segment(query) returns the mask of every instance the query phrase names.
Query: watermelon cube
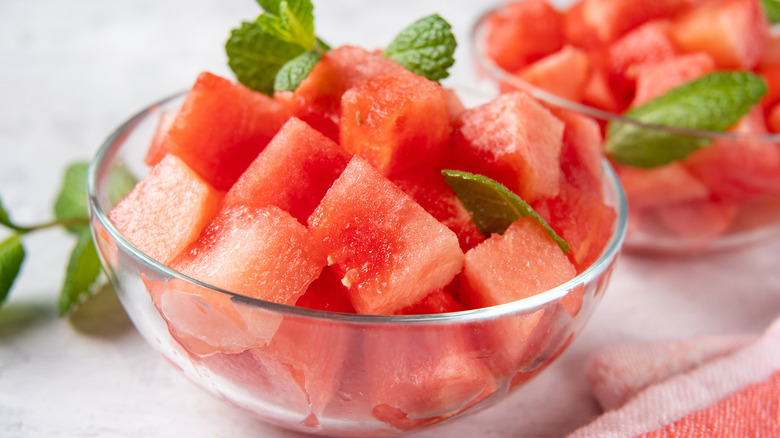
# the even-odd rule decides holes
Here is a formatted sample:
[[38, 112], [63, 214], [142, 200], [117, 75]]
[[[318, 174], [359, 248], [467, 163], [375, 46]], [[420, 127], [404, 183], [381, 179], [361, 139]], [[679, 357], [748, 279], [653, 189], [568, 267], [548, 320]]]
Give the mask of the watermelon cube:
[[702, 76], [715, 70], [715, 62], [711, 56], [703, 51], [698, 53], [682, 54], [652, 63], [642, 64], [635, 66], [636, 80], [636, 89], [634, 98], [630, 105], [634, 107], [640, 106], [648, 101], [665, 93], [671, 89]]
[[462, 202], [445, 182], [440, 171], [433, 169], [421, 169], [416, 171], [407, 172], [390, 178], [399, 188], [409, 195], [429, 213], [457, 235], [461, 248], [464, 252], [483, 241], [485, 237], [473, 221], [471, 215]]
[[647, 169], [616, 165], [616, 169], [631, 207], [635, 209], [654, 208], [661, 206], [686, 201], [710, 199], [710, 191], [704, 184], [691, 174], [681, 162], [674, 162], [663, 166]]
[[580, 113], [559, 107], [551, 106], [550, 111], [564, 123], [563, 144], [561, 152], [561, 168], [564, 179], [574, 186], [584, 190], [600, 194], [602, 183], [602, 163], [603, 159], [602, 148], [603, 138], [601, 128], [596, 120]]
[[356, 313], [349, 296], [349, 289], [341, 283], [341, 277], [332, 266], [327, 266], [322, 269], [320, 276], [311, 283], [306, 291], [296, 302], [297, 307], [343, 313]]
[[435, 290], [446, 286], [461, 269], [463, 262], [463, 255], [456, 235], [428, 213], [408, 195], [380, 174], [362, 158], [355, 156], [327, 193], [308, 221], [312, 233], [325, 247], [330, 264], [335, 266], [342, 276], [342, 283], [349, 288], [352, 303], [357, 313], [378, 314], [391, 314], [417, 302]]
[[294, 217], [304, 224], [327, 190], [345, 168], [350, 156], [343, 148], [299, 119], [292, 117], [280, 130], [267, 146], [256, 158], [226, 194], [223, 203], [225, 207], [240, 205], [255, 207], [274, 205], [288, 212]]
[[274, 206], [258, 208], [237, 206], [222, 209], [218, 215], [207, 227], [197, 241], [171, 263], [172, 268], [186, 275], [222, 289], [257, 299], [293, 305], [319, 275], [326, 263], [324, 251], [306, 228], [286, 212]]
[[374, 417], [402, 430], [439, 420], [443, 414], [450, 415], [484, 398], [497, 389], [491, 371], [484, 361], [478, 359], [480, 353], [471, 339], [472, 331], [469, 326], [430, 325], [422, 329], [415, 326], [390, 326], [376, 327], [366, 333], [363, 347]]
[[528, 216], [517, 220], [501, 235], [495, 234], [466, 253], [463, 273], [467, 286], [461, 298], [466, 305], [473, 308], [493, 306], [527, 298], [562, 284], [576, 276], [575, 268], [561, 249], [546, 232], [537, 219]]
[[174, 154], [183, 160], [205, 180], [219, 190], [227, 191], [270, 140], [291, 114], [291, 109], [281, 101], [275, 100], [224, 78], [208, 73], [202, 73], [198, 77], [161, 144], [150, 149], [146, 161], [150, 166], [165, 153]]
[[371, 52], [359, 47], [351, 46], [342, 46], [328, 51], [323, 55], [321, 60], [301, 83], [294, 93], [282, 94], [291, 101], [294, 108], [294, 115], [303, 120], [333, 140], [338, 142], [339, 134], [338, 125], [341, 113], [341, 97], [345, 91], [364, 82], [370, 78], [381, 74], [404, 69], [401, 65], [377, 52]]
[[528, 202], [556, 196], [559, 190], [560, 154], [562, 148], [564, 124], [546, 108], [524, 92], [518, 91], [502, 95], [488, 103], [465, 111], [455, 124], [452, 139], [451, 166], [457, 169], [487, 176], [500, 182]]
[[676, 50], [667, 33], [671, 23], [666, 20], [654, 20], [643, 24], [625, 34], [609, 46], [608, 51], [609, 68], [612, 73], [626, 80], [632, 81], [636, 78], [635, 66], [642, 64], [653, 64], [667, 59], [676, 55]]
[[760, 0], [715, 0], [689, 10], [675, 19], [670, 30], [670, 36], [677, 46], [684, 52], [706, 51], [712, 56], [719, 68], [752, 69], [761, 59], [769, 40], [769, 26]]
[[755, 196], [768, 195], [780, 195], [780, 147], [777, 143], [754, 137], [768, 132], [762, 109], [758, 104], [732, 128], [732, 132], [743, 135], [742, 139], [729, 139], [725, 138], [715, 139], [709, 147], [699, 149], [688, 157], [684, 162], [688, 170], [708, 187], [716, 200], [745, 201]]
[[512, 72], [516, 71], [528, 64], [559, 50], [564, 45], [563, 19], [560, 13], [545, 0], [528, 0], [507, 3], [494, 10], [485, 18], [486, 22], [485, 48], [487, 56], [491, 58], [497, 65], [506, 70]]
[[410, 170], [424, 165], [431, 166], [439, 162], [448, 145], [450, 122], [447, 92], [438, 84], [404, 69], [375, 77], [345, 92], [341, 100], [340, 143], [348, 153], [360, 155], [386, 176]]
[[134, 188], [109, 214], [118, 231], [133, 245], [160, 263], [167, 264], [172, 260], [191, 243], [196, 240], [204, 227], [216, 214], [223, 195], [202, 179], [180, 159], [173, 155], [166, 155]]
[[583, 96], [583, 91], [590, 74], [590, 61], [585, 51], [568, 45], [560, 50], [541, 59], [517, 71], [516, 76], [525, 81], [535, 86], [558, 96], [574, 101], [580, 101]]
[[659, 222], [672, 234], [690, 240], [698, 240], [702, 246], [725, 233], [730, 227], [735, 217], [737, 210], [736, 205], [730, 202], [706, 199], [681, 202], [657, 208], [654, 212]]

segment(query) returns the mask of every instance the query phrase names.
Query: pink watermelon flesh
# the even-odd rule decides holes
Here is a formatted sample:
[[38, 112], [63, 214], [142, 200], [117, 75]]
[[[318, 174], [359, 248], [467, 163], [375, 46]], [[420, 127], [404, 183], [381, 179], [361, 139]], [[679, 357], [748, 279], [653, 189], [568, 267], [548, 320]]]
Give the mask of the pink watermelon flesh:
[[562, 250], [550, 237], [538, 221], [531, 217], [517, 219], [502, 235], [495, 234], [479, 245], [466, 253], [463, 272], [468, 286], [469, 294], [462, 300], [472, 307], [488, 307], [527, 298], [560, 285], [576, 276], [576, 270]]
[[227, 190], [275, 134], [291, 114], [291, 109], [284, 104], [229, 80], [209, 73], [201, 73], [189, 93], [160, 146], [151, 145], [146, 161], [150, 166], [165, 153], [174, 154], [184, 161], [205, 180], [219, 190]]
[[450, 127], [447, 94], [440, 85], [405, 69], [374, 77], [344, 93], [341, 102], [340, 143], [348, 153], [360, 155], [386, 176], [403, 172], [425, 165], [432, 166], [439, 162], [448, 145]]
[[523, 198], [527, 202], [555, 196], [559, 191], [560, 153], [562, 148], [564, 124], [545, 108], [526, 93], [520, 91], [501, 95], [489, 103], [465, 111], [454, 126], [452, 153], [452, 166], [459, 170], [485, 175], [503, 184]]
[[171, 267], [184, 274], [214, 286], [253, 298], [291, 305], [303, 294], [310, 283], [316, 279], [325, 263], [325, 255], [319, 243], [311, 235], [306, 228], [284, 211], [274, 206], [258, 208], [241, 206], [224, 208], [203, 232], [200, 238], [185, 252], [172, 262]]
[[537, 87], [561, 97], [574, 101], [580, 101], [583, 97], [583, 92], [586, 84], [589, 79], [590, 67], [590, 61], [587, 55], [583, 50], [567, 45], [560, 50], [541, 59], [516, 72], [516, 76], [525, 81]]
[[420, 169], [391, 177], [391, 181], [416, 201], [428, 212], [457, 235], [461, 248], [464, 252], [483, 241], [485, 237], [473, 221], [470, 213], [448, 185], [446, 184], [440, 171], [433, 169]]
[[294, 217], [304, 224], [327, 190], [345, 168], [350, 156], [338, 145], [299, 119], [292, 117], [281, 129], [227, 193], [224, 200], [224, 207], [239, 205], [255, 207], [274, 205], [288, 212]]
[[616, 168], [627, 197], [632, 208], [638, 209], [653, 208], [678, 202], [708, 199], [710, 194], [709, 189], [689, 172], [681, 162], [674, 162], [670, 164], [649, 169], [643, 169], [617, 165]]
[[160, 263], [167, 264], [195, 240], [206, 225], [216, 214], [222, 195], [196, 174], [180, 159], [172, 155], [166, 155], [109, 214], [117, 229], [129, 242]]
[[670, 35], [677, 46], [684, 52], [706, 51], [713, 57], [718, 67], [733, 69], [752, 69], [760, 60], [769, 40], [769, 32], [768, 23], [760, 0], [716, 0], [707, 2], [675, 18]]
[[379, 53], [371, 52], [359, 47], [351, 46], [342, 46], [328, 51], [323, 55], [321, 60], [301, 83], [294, 93], [286, 96], [292, 103], [295, 116], [307, 122], [313, 127], [335, 141], [339, 139], [339, 120], [341, 116], [341, 100], [343, 93], [373, 77], [385, 73], [404, 69], [401, 65]]
[[711, 56], [703, 52], [679, 55], [658, 62], [636, 66], [636, 91], [631, 106], [636, 107], [641, 105], [652, 99], [665, 93], [671, 89], [711, 72], [715, 69], [715, 63]]
[[350, 162], [323, 199], [308, 221], [312, 234], [324, 244], [330, 262], [343, 276], [342, 281], [350, 290], [351, 300], [358, 313], [391, 314], [417, 302], [431, 292], [448, 284], [462, 267], [463, 257], [456, 235], [428, 213], [410, 197], [381, 175], [363, 159], [356, 156]]
[[565, 124], [560, 161], [564, 179], [571, 184], [581, 189], [593, 192], [600, 192], [602, 183], [602, 167], [603, 155], [601, 150], [603, 139], [600, 126], [596, 120], [576, 112], [557, 107], [550, 107], [551, 112]]

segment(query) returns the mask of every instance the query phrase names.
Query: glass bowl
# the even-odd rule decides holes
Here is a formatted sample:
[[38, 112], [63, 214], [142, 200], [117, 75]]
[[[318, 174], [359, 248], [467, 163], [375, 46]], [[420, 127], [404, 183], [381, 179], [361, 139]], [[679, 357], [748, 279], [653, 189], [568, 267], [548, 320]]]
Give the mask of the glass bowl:
[[257, 300], [215, 288], [171, 270], [135, 248], [117, 230], [107, 214], [123, 196], [114, 182], [127, 179], [128, 173], [140, 179], [148, 170], [142, 160], [161, 116], [179, 107], [183, 96], [172, 97], [145, 109], [117, 129], [100, 148], [88, 171], [88, 188], [93, 236], [105, 271], [130, 318], [142, 336], [180, 372], [202, 388], [269, 423], [292, 430], [325, 435], [356, 436], [387, 436], [436, 424], [495, 404], [553, 362], [582, 330], [603, 295], [622, 244], [627, 224], [626, 203], [616, 176], [605, 163], [604, 197], [618, 212], [612, 235], [599, 259], [577, 277], [556, 288], [524, 300], [484, 309], [429, 315], [379, 316], [345, 314], [305, 309]]
[[[602, 108], [564, 97], [565, 87], [556, 90], [554, 84], [542, 88], [521, 78], [519, 71], [513, 73], [499, 66], [489, 55], [487, 44], [487, 29], [491, 14], [504, 5], [499, 5], [480, 16], [473, 25], [471, 35], [471, 48], [479, 77], [501, 92], [520, 89], [551, 105], [588, 115], [598, 120], [606, 137], [610, 134], [607, 128], [610, 124], [628, 125], [651, 138], [668, 135], [700, 139], [710, 145], [679, 161], [650, 169], [613, 164], [624, 188], [629, 204], [629, 226], [624, 248], [627, 252], [656, 255], [696, 255], [711, 252], [732, 250], [760, 242], [780, 234], [780, 134], [768, 133], [762, 110], [757, 107], [728, 132], [697, 130], [641, 122]], [[579, 1], [554, 0], [549, 2], [559, 11], [565, 12]], [[572, 79], [568, 76], [559, 83]]]

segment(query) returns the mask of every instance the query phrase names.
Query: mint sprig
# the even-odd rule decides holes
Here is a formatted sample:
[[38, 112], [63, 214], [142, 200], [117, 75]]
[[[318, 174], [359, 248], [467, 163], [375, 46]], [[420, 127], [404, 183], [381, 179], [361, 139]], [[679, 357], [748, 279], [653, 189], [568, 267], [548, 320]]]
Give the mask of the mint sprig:
[[762, 0], [762, 4], [768, 23], [774, 24], [780, 22], [780, 1], [776, 0]]
[[[30, 233], [55, 227], [62, 227], [76, 237], [77, 242], [71, 253], [60, 295], [58, 309], [61, 316], [70, 313], [91, 294], [100, 273], [100, 263], [89, 227], [89, 216], [86, 191], [87, 162], [78, 162], [66, 167], [62, 186], [54, 203], [54, 221], [28, 226], [22, 226], [12, 221], [7, 211], [0, 201], [0, 224], [14, 232], [0, 244], [0, 306], [4, 303], [18, 275], [26, 254], [22, 237]], [[126, 169], [119, 167], [113, 172], [108, 182], [107, 191], [109, 198], [116, 200], [121, 199], [130, 191], [137, 181]]]
[[434, 14], [417, 21], [403, 30], [384, 51], [383, 55], [397, 62], [412, 71], [433, 81], [438, 81], [449, 76], [448, 70], [454, 63], [454, 54], [457, 44], [449, 23], [438, 15]]
[[[768, 90], [762, 78], [752, 73], [740, 71], [712, 73], [682, 85], [626, 113], [625, 117], [647, 124], [667, 126], [694, 130], [723, 131], [735, 123], [755, 105]], [[686, 157], [693, 152], [710, 144], [712, 138], [677, 133], [672, 130], [646, 127], [630, 123], [612, 121], [608, 125], [604, 149], [615, 161], [628, 166], [647, 168], [663, 165]]]
[[[272, 96], [275, 91], [294, 91], [308, 75], [329, 47], [315, 35], [313, 8], [310, 0], [257, 0], [264, 12], [252, 22], [244, 22], [237, 28], [233, 29], [225, 45], [229, 66], [239, 82], [253, 90]], [[439, 16], [434, 14], [417, 21], [402, 31], [383, 52], [385, 56], [396, 61], [411, 71], [436, 82], [448, 76], [448, 68], [454, 64], [454, 52], [457, 44], [450, 25]]]
[[494, 233], [503, 234], [509, 226], [520, 218], [530, 216], [537, 220], [543, 227], [547, 233], [558, 245], [565, 254], [569, 251], [569, 244], [557, 234], [533, 208], [520, 197], [498, 182], [487, 177], [462, 171], [450, 170], [441, 171], [445, 181], [449, 185], [471, 214], [474, 222], [483, 234], [488, 237]]

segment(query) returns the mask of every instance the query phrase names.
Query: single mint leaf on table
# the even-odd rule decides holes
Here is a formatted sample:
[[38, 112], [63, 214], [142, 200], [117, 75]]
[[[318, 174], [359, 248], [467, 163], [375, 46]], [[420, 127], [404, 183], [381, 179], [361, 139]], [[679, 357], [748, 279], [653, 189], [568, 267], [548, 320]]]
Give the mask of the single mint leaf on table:
[[[749, 72], [721, 72], [709, 74], [680, 86], [626, 113], [625, 117], [647, 124], [662, 125], [695, 130], [722, 131], [735, 123], [755, 105], [768, 90], [762, 78]], [[606, 153], [619, 163], [630, 166], [648, 168], [663, 165], [686, 157], [694, 151], [711, 143], [711, 138], [700, 137], [675, 133], [669, 130], [647, 128], [634, 124], [611, 121], [608, 125], [604, 146]]]
[[780, 1], [776, 0], [762, 0], [762, 4], [765, 12], [765, 14], [769, 23], [774, 24], [780, 22]]
[[264, 32], [263, 27], [255, 22], [244, 22], [240, 27], [233, 30], [225, 46], [229, 60], [228, 63], [239, 82], [251, 89], [261, 92], [269, 96], [273, 95], [275, 77], [282, 66], [292, 59], [305, 52], [304, 48], [296, 44], [283, 41]]
[[71, 232], [77, 232], [87, 226], [87, 220], [89, 216], [88, 211], [86, 189], [86, 178], [88, 162], [78, 162], [70, 165], [66, 168], [63, 185], [56, 199], [54, 207], [54, 213], [57, 220], [63, 220], [84, 219], [83, 225], [65, 227]]
[[91, 234], [88, 228], [83, 228], [77, 233], [78, 240], [76, 245], [71, 254], [66, 273], [66, 276], [60, 296], [59, 305], [59, 315], [66, 315], [86, 298], [90, 295], [90, 288], [95, 282], [100, 273], [101, 267]]
[[449, 76], [448, 70], [454, 63], [454, 54], [457, 43], [450, 26], [443, 18], [435, 14], [417, 21], [403, 30], [383, 52], [385, 56], [397, 62], [413, 72], [433, 81], [438, 81]]
[[538, 220], [548, 234], [566, 254], [569, 250], [569, 244], [559, 236], [525, 201], [501, 184], [487, 177], [466, 172], [451, 170], [442, 170], [445, 182], [449, 185], [471, 214], [474, 222], [485, 236], [489, 236], [494, 233], [503, 234], [510, 225], [520, 218], [530, 216]]
[[291, 60], [282, 66], [275, 76], [274, 87], [274, 91], [295, 91], [301, 83], [308, 75], [321, 58], [321, 56], [317, 51], [311, 50], [304, 53]]
[[272, 7], [273, 11], [267, 10], [257, 18], [257, 23], [262, 26], [266, 33], [283, 41], [297, 44], [308, 50], [315, 49], [316, 38], [314, 34], [314, 29], [313, 6], [309, 0], [301, 0], [297, 1], [281, 1]]
[[0, 307], [7, 297], [11, 287], [18, 274], [23, 261], [25, 257], [25, 252], [21, 240], [20, 234], [13, 234], [0, 243]]

